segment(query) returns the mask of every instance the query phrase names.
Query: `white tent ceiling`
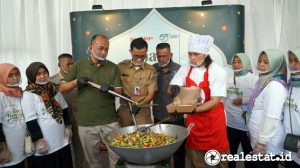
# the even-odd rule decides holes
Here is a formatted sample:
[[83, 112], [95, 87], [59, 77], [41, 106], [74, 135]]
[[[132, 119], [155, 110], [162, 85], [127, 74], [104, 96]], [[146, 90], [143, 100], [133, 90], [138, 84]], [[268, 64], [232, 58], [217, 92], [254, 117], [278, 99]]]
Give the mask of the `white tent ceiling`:
[[[156, 0], [82, 0], [0, 0], [0, 63], [9, 62], [16, 65], [24, 72], [27, 66], [34, 61], [40, 61], [45, 63], [49, 69], [51, 74], [57, 73], [57, 56], [63, 52], [71, 53], [71, 37], [69, 19], [69, 12], [91, 10], [93, 4], [101, 4], [105, 10], [116, 9], [148, 8], [167, 7], [201, 6], [201, 0], [164, 0], [160, 1]], [[286, 53], [288, 49], [300, 46], [300, 0], [213, 0], [213, 5], [222, 5], [241, 4], [245, 6], [245, 52], [251, 57], [251, 61], [255, 62], [259, 53], [264, 49], [273, 48], [279, 49]], [[24, 79], [26, 75], [22, 73]], [[23, 86], [27, 83], [23, 81]]]

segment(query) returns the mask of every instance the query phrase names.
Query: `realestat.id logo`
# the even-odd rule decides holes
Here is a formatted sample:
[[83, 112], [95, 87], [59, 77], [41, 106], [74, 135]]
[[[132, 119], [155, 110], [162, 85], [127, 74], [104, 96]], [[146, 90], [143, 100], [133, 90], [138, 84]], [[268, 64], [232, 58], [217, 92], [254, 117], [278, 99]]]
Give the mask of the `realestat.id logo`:
[[220, 160], [221, 160], [221, 156], [219, 152], [215, 150], [210, 150], [206, 152], [205, 157], [205, 159], [204, 157], [206, 163], [211, 166], [215, 166], [215, 165], [219, 164]]

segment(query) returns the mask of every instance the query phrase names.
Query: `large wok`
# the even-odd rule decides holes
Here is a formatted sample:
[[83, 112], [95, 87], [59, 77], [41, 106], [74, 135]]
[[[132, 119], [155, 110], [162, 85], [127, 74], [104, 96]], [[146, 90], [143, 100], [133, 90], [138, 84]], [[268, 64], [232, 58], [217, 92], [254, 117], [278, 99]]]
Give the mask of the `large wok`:
[[[137, 148], [130, 148], [111, 146], [111, 139], [116, 137], [118, 133], [125, 135], [136, 131], [136, 126], [130, 126], [117, 129], [118, 130], [111, 131], [103, 135], [103, 140], [105, 144], [121, 158], [129, 162], [138, 164], [147, 165], [159, 162], [168, 159], [180, 146], [188, 135], [190, 131], [194, 124], [190, 124], [188, 128], [180, 126], [168, 124], [159, 124], [150, 128], [153, 131], [157, 133], [163, 133], [170, 136], [177, 137], [176, 142], [171, 144], [159, 147]], [[150, 125], [148, 124], [144, 125], [138, 125], [138, 127], [146, 127]]]

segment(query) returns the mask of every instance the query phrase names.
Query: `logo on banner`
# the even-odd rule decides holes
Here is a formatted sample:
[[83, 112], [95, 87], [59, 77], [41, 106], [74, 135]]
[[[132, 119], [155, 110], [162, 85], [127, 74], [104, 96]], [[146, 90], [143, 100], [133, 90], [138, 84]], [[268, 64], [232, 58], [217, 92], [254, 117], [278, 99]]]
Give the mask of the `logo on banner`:
[[168, 41], [169, 37], [169, 34], [160, 34], [159, 39], [163, 42], [164, 42]]
[[[154, 39], [152, 36], [146, 36], [142, 37], [145, 41], [150, 41]], [[130, 41], [132, 41], [137, 38], [140, 38], [138, 37], [130, 37]]]
[[162, 42], [166, 42], [170, 39], [168, 38], [179, 38], [179, 35], [163, 34], [160, 34], [159, 38]]

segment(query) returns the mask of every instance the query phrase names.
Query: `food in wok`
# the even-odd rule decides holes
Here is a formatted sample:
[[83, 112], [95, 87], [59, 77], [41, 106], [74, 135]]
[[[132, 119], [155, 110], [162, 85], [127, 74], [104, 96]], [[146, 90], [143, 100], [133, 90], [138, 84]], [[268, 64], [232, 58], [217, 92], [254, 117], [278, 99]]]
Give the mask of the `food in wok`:
[[119, 132], [116, 137], [112, 139], [111, 144], [111, 145], [119, 147], [136, 148], [144, 148], [151, 147], [162, 146], [174, 143], [175, 141], [176, 143], [176, 137], [169, 136], [164, 134], [165, 133], [156, 133], [153, 131], [149, 132], [145, 131], [141, 132], [130, 133], [126, 135], [121, 135]]
[[[149, 131], [153, 131], [156, 133], [162, 133], [166, 135], [174, 137], [178, 137], [175, 142], [167, 145], [161, 146], [151, 147], [135, 148], [121, 147], [112, 145], [112, 139], [117, 137], [118, 134], [127, 135], [136, 131], [136, 126], [130, 126], [117, 129], [113, 130], [109, 132], [104, 135], [100, 134], [103, 138], [104, 143], [114, 152], [121, 158], [131, 163], [146, 165], [156, 163], [163, 160], [168, 159], [180, 146], [188, 135], [194, 124], [190, 124], [188, 128], [176, 125], [168, 124], [158, 124], [158, 125], [151, 127]], [[138, 125], [139, 128], [149, 127], [151, 124], [145, 124], [143, 125]]]

